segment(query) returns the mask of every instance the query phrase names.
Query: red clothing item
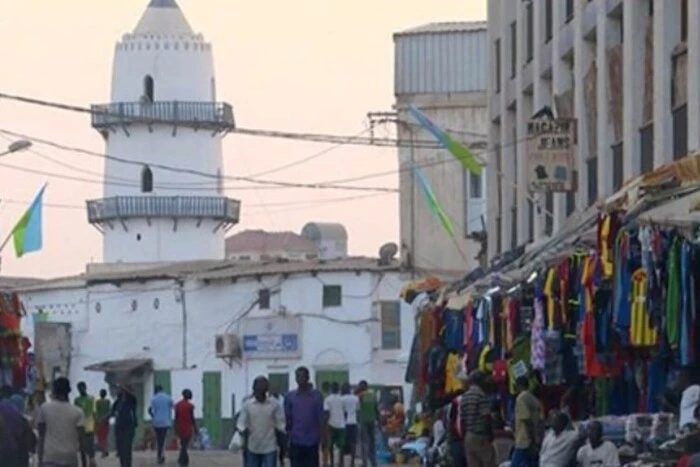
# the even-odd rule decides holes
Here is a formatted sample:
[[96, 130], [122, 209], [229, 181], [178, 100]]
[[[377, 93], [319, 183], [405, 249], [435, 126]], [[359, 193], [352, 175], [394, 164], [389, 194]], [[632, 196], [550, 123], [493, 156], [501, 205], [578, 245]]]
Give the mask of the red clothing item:
[[177, 403], [174, 408], [175, 414], [175, 432], [180, 439], [184, 439], [191, 438], [194, 434], [195, 421], [194, 414], [194, 405], [189, 400], [183, 399]]

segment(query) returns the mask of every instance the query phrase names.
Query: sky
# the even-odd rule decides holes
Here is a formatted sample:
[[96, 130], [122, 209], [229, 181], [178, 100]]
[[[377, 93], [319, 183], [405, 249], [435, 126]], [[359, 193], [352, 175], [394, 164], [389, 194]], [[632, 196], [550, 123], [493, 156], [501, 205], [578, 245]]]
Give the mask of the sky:
[[[300, 132], [354, 135], [367, 128], [366, 112], [391, 110], [393, 102], [393, 32], [436, 21], [484, 20], [486, 16], [486, 0], [372, 0], [340, 1], [314, 0], [245, 2], [240, 0], [178, 0], [192, 27], [213, 44], [218, 99], [233, 104], [238, 127]], [[83, 106], [108, 101], [114, 43], [124, 34], [133, 30], [149, 0], [62, 0], [3, 1], [0, 29], [1, 92]], [[48, 181], [43, 216], [44, 247], [42, 251], [17, 259], [10, 245], [2, 251], [2, 275], [49, 277], [83, 272], [86, 263], [102, 261], [101, 234], [87, 223], [84, 200], [102, 197], [103, 160], [36, 144], [33, 152], [14, 153], [0, 159], [0, 238], [5, 239], [42, 184]], [[250, 229], [299, 232], [307, 221], [342, 222], [348, 230], [350, 254], [375, 256], [383, 242], [398, 242], [398, 195], [363, 193], [338, 190], [270, 189], [264, 190], [228, 190], [227, 195], [242, 200], [241, 222], [229, 233]], [[104, 140], [90, 127], [89, 116], [0, 100], [0, 128], [104, 153]], [[344, 145], [304, 164], [263, 177], [272, 180], [313, 183], [396, 170], [398, 165], [396, 149]], [[231, 134], [224, 141], [225, 175], [241, 176], [270, 170], [326, 150], [330, 145]], [[392, 188], [399, 186], [397, 173], [357, 183]], [[378, 128], [376, 135], [391, 136], [391, 128]], [[12, 141], [0, 136], [0, 152]]]

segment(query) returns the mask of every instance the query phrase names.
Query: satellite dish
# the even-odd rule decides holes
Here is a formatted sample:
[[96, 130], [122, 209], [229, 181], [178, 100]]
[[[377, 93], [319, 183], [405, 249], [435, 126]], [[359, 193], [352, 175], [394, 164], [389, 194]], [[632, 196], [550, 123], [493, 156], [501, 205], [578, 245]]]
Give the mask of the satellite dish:
[[390, 264], [391, 260], [396, 256], [399, 250], [398, 245], [394, 243], [385, 243], [379, 250], [379, 258], [380, 256], [379, 263], [381, 265], [386, 265]]

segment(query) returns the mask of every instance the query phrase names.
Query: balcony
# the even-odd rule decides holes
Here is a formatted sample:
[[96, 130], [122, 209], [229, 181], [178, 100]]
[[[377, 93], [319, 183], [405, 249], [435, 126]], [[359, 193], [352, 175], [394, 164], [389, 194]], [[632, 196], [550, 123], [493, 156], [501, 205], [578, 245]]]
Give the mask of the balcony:
[[88, 221], [92, 224], [109, 224], [115, 221], [121, 222], [130, 218], [140, 218], [153, 219], [157, 218], [182, 219], [213, 219], [230, 226], [237, 224], [239, 220], [240, 210], [240, 201], [224, 197], [170, 196], [119, 196], [87, 201]]
[[232, 105], [224, 103], [165, 101], [157, 102], [124, 102], [91, 106], [93, 128], [103, 132], [114, 127], [124, 127], [136, 123], [141, 123], [150, 125], [161, 124], [190, 128], [210, 130], [216, 132], [227, 132], [235, 129], [235, 121]]

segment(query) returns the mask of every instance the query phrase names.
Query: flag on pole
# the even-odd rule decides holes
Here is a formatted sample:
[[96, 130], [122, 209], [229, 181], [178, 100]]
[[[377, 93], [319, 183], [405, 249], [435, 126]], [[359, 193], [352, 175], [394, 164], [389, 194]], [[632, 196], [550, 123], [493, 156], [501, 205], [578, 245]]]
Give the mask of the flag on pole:
[[436, 125], [413, 105], [411, 105], [408, 110], [411, 114], [419, 123], [423, 127], [432, 134], [434, 138], [458, 160], [459, 160], [464, 167], [476, 176], [482, 175], [482, 167], [480, 162], [472, 153], [468, 147], [455, 140], [445, 131]]
[[25, 254], [41, 250], [43, 245], [42, 232], [42, 213], [43, 195], [47, 185], [45, 184], [41, 189], [30, 206], [14, 227], [11, 233], [15, 251], [17, 257], [21, 257]]
[[426, 202], [430, 210], [439, 221], [444, 229], [450, 237], [454, 237], [455, 233], [454, 228], [450, 219], [443, 209], [436, 197], [429, 183], [418, 166], [414, 165], [412, 169], [413, 174], [419, 185], [424, 196]]

